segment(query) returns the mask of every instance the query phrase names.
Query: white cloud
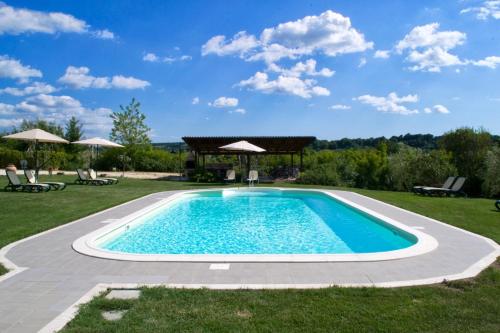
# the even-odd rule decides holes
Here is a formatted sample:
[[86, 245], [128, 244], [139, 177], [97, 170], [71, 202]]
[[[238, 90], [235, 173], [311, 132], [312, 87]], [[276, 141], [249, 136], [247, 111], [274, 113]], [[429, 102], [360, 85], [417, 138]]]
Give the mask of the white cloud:
[[498, 56], [490, 56], [481, 60], [473, 61], [468, 61], [471, 63], [475, 66], [487, 67], [493, 69], [495, 69], [500, 63], [500, 57]]
[[15, 106], [10, 104], [0, 103], [0, 115], [10, 115], [15, 113]]
[[432, 109], [428, 107], [425, 107], [423, 111], [424, 111], [424, 113], [428, 114], [432, 113]]
[[406, 59], [410, 62], [416, 64], [408, 69], [412, 71], [419, 71], [440, 72], [442, 67], [461, 65], [466, 64], [455, 55], [451, 54], [439, 47], [429, 48], [421, 52], [415, 50], [411, 51]]
[[143, 56], [143, 61], [152, 62], [158, 62], [160, 60], [158, 56], [156, 54], [152, 53], [148, 53]]
[[22, 123], [23, 119], [21, 118], [14, 118], [12, 119], [0, 119], [0, 128], [6, 128], [11, 127], [18, 126]]
[[171, 57], [167, 56], [162, 58], [157, 55], [154, 53], [147, 53], [142, 57], [143, 61], [152, 62], [162, 62], [170, 64], [171, 63], [178, 61], [188, 61], [192, 60], [192, 57], [188, 55], [184, 55], [177, 57]]
[[111, 81], [111, 85], [116, 88], [121, 89], [143, 89], [148, 86], [150, 86], [150, 83], [148, 81], [142, 80], [132, 77], [127, 77], [120, 75], [114, 75]]
[[7, 34], [18, 35], [24, 33], [39, 33], [54, 34], [59, 32], [68, 33], [89, 33], [98, 38], [105, 39], [114, 39], [114, 34], [108, 29], [92, 31], [86, 22], [71, 15], [59, 12], [46, 12], [20, 8], [15, 8], [0, 2], [0, 35]]
[[310, 98], [313, 96], [326, 96], [330, 95], [330, 91], [323, 87], [316, 85], [316, 81], [311, 79], [305, 79], [303, 80], [297, 77], [281, 75], [280, 74], [276, 80], [269, 80], [268, 74], [261, 72], [257, 72], [255, 75], [246, 80], [242, 80], [237, 86], [244, 87], [265, 93], [275, 93], [273, 92], [295, 95], [304, 98]]
[[[286, 52], [283, 52], [282, 57], [293, 57], [311, 54], [315, 52], [319, 52], [331, 57], [341, 54], [359, 52], [372, 48], [373, 43], [365, 40], [364, 35], [352, 27], [350, 19], [329, 9], [318, 16], [307, 16], [299, 20], [282, 23], [275, 27], [265, 29], [261, 34], [260, 39], [262, 44], [266, 46], [279, 45], [284, 47]], [[265, 47], [261, 52], [265, 53], [268, 51]]]
[[[16, 119], [6, 119], [5, 123], [15, 123], [17, 118], [24, 119], [42, 119], [55, 122], [58, 124], [63, 125], [67, 120], [73, 116], [81, 120], [87, 133], [88, 134], [105, 135], [112, 128], [112, 122], [110, 115], [112, 111], [107, 108], [99, 108], [93, 109], [85, 107], [76, 99], [70, 96], [64, 95], [59, 96], [44, 94], [37, 95], [28, 97], [17, 105], [9, 107], [10, 111], [14, 107], [14, 111], [10, 113], [16, 115]], [[11, 126], [9, 125], [2, 126], [0, 123], [0, 127]]]
[[320, 70], [316, 70], [316, 66], [317, 62], [313, 59], [309, 59], [304, 62], [300, 62], [296, 63], [293, 67], [289, 69], [285, 69], [273, 63], [269, 64], [268, 69], [270, 71], [284, 74], [286, 76], [296, 77], [300, 77], [304, 74], [311, 76], [318, 76], [329, 77], [333, 76], [335, 72], [330, 69], [325, 67]]
[[284, 58], [294, 59], [306, 55], [310, 55], [314, 53], [321, 53], [332, 57], [337, 55], [364, 51], [373, 47], [373, 43], [365, 40], [364, 35], [352, 27], [350, 19], [330, 10], [328, 10], [317, 16], [307, 16], [301, 19], [280, 24], [274, 27], [264, 29], [258, 38], [243, 31], [236, 34], [231, 40], [227, 41], [225, 36], [221, 35], [213, 37], [202, 46], [202, 55], [215, 54], [220, 56], [231, 55], [237, 55], [249, 61], [263, 60], [268, 63], [272, 63]]
[[407, 61], [414, 64], [410, 69], [414, 71], [420, 70], [422, 71], [439, 72], [442, 67], [461, 65], [465, 64], [459, 58], [459, 57], [448, 52], [450, 50], [464, 43], [466, 39], [466, 34], [458, 31], [438, 31], [439, 27], [439, 23], [433, 23], [425, 25], [414, 27], [403, 39], [396, 44], [395, 49], [400, 54], [408, 50]]
[[131, 77], [127, 77], [120, 75], [116, 75], [111, 78], [109, 77], [96, 77], [89, 75], [90, 69], [87, 67], [82, 67], [68, 66], [65, 73], [58, 81], [69, 86], [77, 89], [88, 88], [107, 89], [111, 88], [126, 89], [144, 89], [145, 87], [150, 86], [150, 82]]
[[347, 105], [340, 104], [336, 104], [331, 106], [330, 105], [329, 109], [334, 110], [347, 110], [351, 109], [351, 106]]
[[362, 59], [361, 57], [359, 64], [358, 63], [358, 68], [364, 67], [366, 65], [367, 61], [367, 59], [363, 57]]
[[238, 108], [233, 111], [230, 111], [230, 113], [235, 113], [242, 114], [242, 115], [246, 114], [246, 110], [242, 108]]
[[97, 30], [93, 32], [94, 36], [99, 39], [110, 40], [116, 39], [115, 38], [115, 34], [107, 29], [102, 29], [104, 30]]
[[390, 51], [388, 50], [377, 50], [374, 54], [374, 58], [386, 59], [390, 57]]
[[18, 60], [11, 58], [6, 55], [2, 55], [4, 56], [0, 56], [0, 77], [15, 79], [19, 80], [20, 82], [24, 82], [28, 81], [32, 77], [42, 77], [42, 73], [40, 70], [32, 68], [31, 66], [25, 66]]
[[41, 82], [33, 82], [33, 84], [29, 86], [23, 88], [11, 87], [7, 87], [0, 90], [0, 94], [9, 94], [15, 96], [21, 96], [37, 94], [49, 94], [56, 91], [57, 89], [51, 85]]
[[476, 13], [476, 18], [482, 20], [486, 20], [490, 17], [494, 19], [500, 19], [500, 1], [496, 0], [491, 0], [489, 1], [484, 1], [480, 6], [474, 7], [469, 7], [464, 9], [460, 11], [461, 14], [470, 13]]
[[248, 35], [245, 31], [241, 31], [235, 34], [231, 40], [227, 41], [225, 36], [221, 35], [215, 36], [208, 40], [202, 47], [201, 52], [203, 56], [210, 54], [215, 54], [219, 56], [232, 55], [236, 54], [242, 56], [259, 45], [259, 42], [254, 35]]
[[444, 114], [449, 114], [450, 112], [445, 106], [438, 104], [436, 105], [434, 105], [433, 108], [436, 112]]
[[353, 99], [365, 104], [371, 105], [378, 111], [390, 113], [394, 113], [404, 115], [415, 114], [419, 112], [416, 109], [412, 110], [401, 104], [414, 103], [418, 102], [418, 95], [409, 95], [400, 97], [399, 98], [395, 92], [391, 92], [387, 97], [381, 97], [369, 95], [363, 95]]
[[192, 100], [192, 104], [195, 105], [199, 104], [200, 100], [199, 97], [194, 97]]
[[238, 106], [239, 100], [236, 98], [228, 97], [224, 97], [219, 97], [208, 105], [218, 108], [234, 107]]

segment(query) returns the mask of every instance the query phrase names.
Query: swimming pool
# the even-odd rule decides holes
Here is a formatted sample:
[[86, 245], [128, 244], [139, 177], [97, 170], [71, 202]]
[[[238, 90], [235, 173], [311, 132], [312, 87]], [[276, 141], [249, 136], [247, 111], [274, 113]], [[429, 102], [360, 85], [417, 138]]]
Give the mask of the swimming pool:
[[324, 191], [247, 188], [201, 191], [187, 191], [150, 207], [147, 211], [120, 222], [85, 240], [86, 245], [105, 257], [135, 260], [184, 260], [205, 261], [222, 259], [226, 261], [296, 261], [381, 260], [409, 255], [431, 249], [429, 235], [408, 228], [402, 224], [355, 205]]

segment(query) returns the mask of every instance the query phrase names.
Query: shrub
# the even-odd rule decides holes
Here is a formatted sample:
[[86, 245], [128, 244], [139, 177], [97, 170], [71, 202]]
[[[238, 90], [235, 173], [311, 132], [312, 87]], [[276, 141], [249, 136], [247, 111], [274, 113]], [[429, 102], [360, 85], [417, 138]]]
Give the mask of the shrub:
[[456, 170], [451, 161], [452, 159], [451, 154], [441, 150], [436, 150], [429, 152], [425, 152], [419, 149], [406, 147], [399, 150], [400, 151], [388, 157], [388, 176], [390, 188], [397, 190], [409, 190], [416, 185], [442, 185], [443, 181], [449, 176], [456, 175]]
[[496, 197], [500, 196], [500, 147], [494, 147], [488, 151], [486, 156], [484, 178], [483, 189], [485, 196]]
[[314, 167], [302, 173], [298, 181], [304, 184], [325, 185], [336, 186], [340, 185], [339, 176], [335, 168], [334, 162], [329, 164], [321, 164]]

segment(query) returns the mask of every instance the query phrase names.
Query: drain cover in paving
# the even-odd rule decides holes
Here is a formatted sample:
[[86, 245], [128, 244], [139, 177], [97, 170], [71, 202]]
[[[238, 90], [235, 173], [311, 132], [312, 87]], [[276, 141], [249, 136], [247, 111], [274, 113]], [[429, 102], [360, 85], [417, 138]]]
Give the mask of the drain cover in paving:
[[121, 319], [128, 310], [118, 310], [116, 311], [104, 311], [103, 310], [102, 315], [105, 320], [112, 321], [116, 321]]
[[112, 291], [104, 297], [107, 299], [138, 299], [140, 295], [140, 290], [112, 290]]

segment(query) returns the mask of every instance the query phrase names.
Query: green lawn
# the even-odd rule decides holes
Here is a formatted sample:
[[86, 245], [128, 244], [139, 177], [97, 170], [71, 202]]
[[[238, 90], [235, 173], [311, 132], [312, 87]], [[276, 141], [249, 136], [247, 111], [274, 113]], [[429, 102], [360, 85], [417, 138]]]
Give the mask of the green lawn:
[[[244, 291], [172, 290], [162, 288], [146, 289], [139, 301], [110, 301], [99, 297], [86, 306], [64, 331], [69, 332], [97, 332], [230, 331], [279, 331], [406, 332], [410, 331], [441, 332], [499, 332], [500, 327], [500, 269], [497, 263], [486, 270], [476, 279], [432, 286], [390, 289], [368, 288], [359, 289], [341, 288], [331, 288], [320, 290]], [[199, 188], [206, 186], [201, 184], [126, 179], [114, 186], [95, 187], [91, 186], [71, 185], [63, 192], [52, 191], [47, 193], [13, 193], [0, 191], [0, 201], [2, 205], [0, 216], [0, 247], [14, 241], [107, 208], [153, 192], [176, 189]], [[494, 208], [492, 199], [431, 198], [421, 197], [408, 193], [351, 189], [357, 192], [489, 237], [500, 243], [500, 214]], [[105, 309], [130, 309], [121, 321], [109, 323], [102, 320], [100, 312]], [[54, 177], [50, 180], [73, 181], [73, 177]], [[0, 184], [6, 184], [6, 177], [0, 177]], [[0, 274], [5, 272], [0, 265]]]

